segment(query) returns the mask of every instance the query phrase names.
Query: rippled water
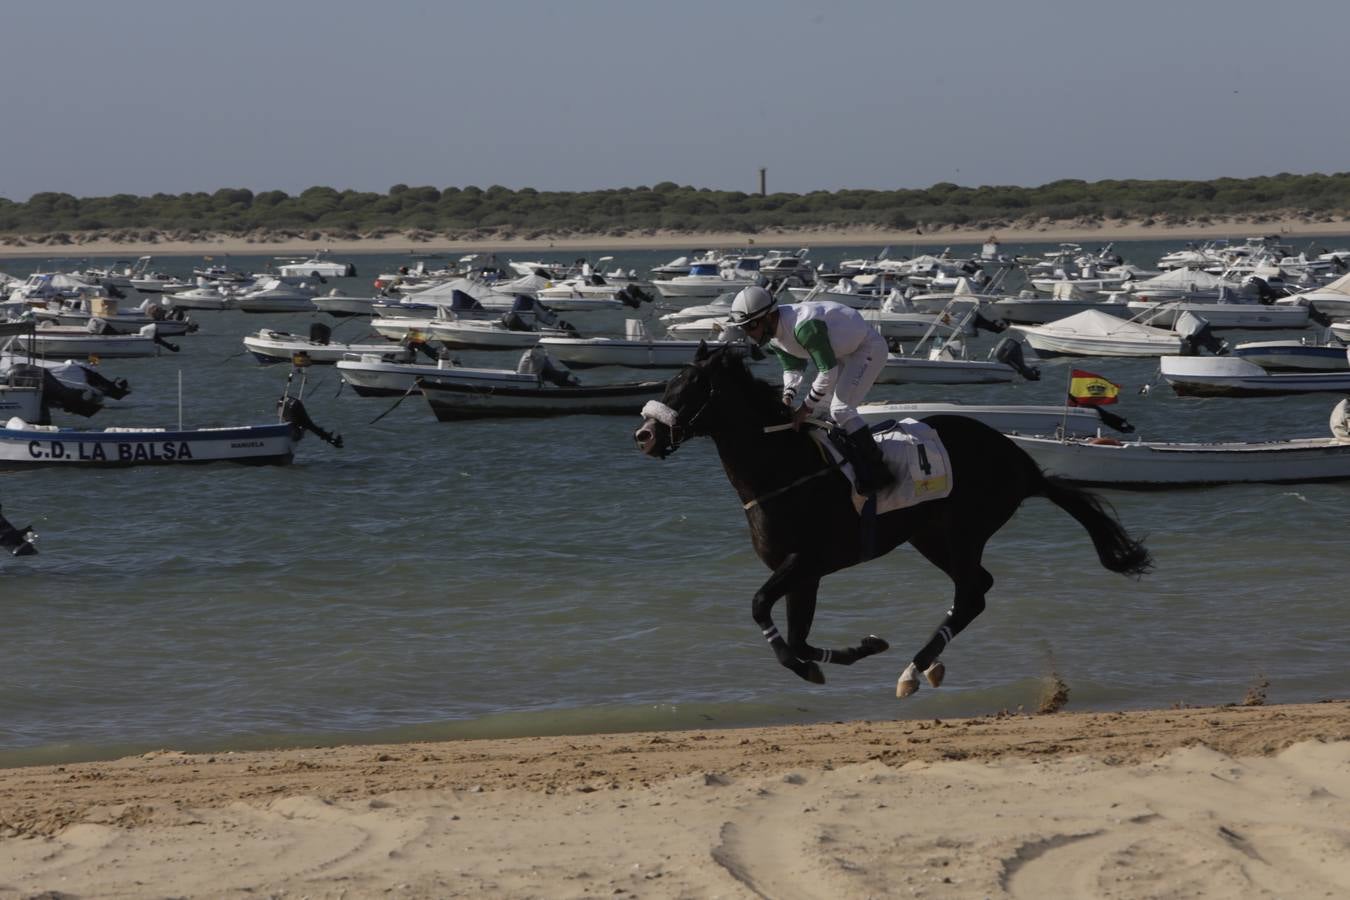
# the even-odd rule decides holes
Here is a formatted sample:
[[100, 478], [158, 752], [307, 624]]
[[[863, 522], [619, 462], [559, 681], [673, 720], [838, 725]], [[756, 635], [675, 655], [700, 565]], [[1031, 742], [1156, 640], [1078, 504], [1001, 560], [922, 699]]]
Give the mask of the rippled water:
[[[38, 470], [0, 475], [0, 499], [10, 520], [37, 525], [41, 556], [0, 562], [0, 764], [100, 757], [164, 746], [195, 749], [378, 740], [968, 714], [1035, 705], [1052, 670], [1068, 684], [1073, 709], [1237, 702], [1266, 679], [1271, 702], [1342, 696], [1350, 682], [1350, 611], [1345, 584], [1345, 527], [1350, 485], [1240, 486], [1144, 493], [1105, 491], [1127, 527], [1148, 537], [1158, 570], [1138, 583], [1101, 570], [1081, 528], [1045, 501], [1031, 501], [992, 542], [985, 563], [997, 580], [986, 611], [946, 652], [948, 684], [900, 704], [892, 695], [897, 672], [939, 622], [950, 598], [950, 582], [909, 548], [825, 580], [812, 638], [839, 647], [873, 631], [891, 640], [893, 651], [850, 668], [828, 667], [826, 687], [808, 685], [777, 665], [749, 617], [750, 597], [767, 574], [750, 550], [744, 519], [709, 442], [694, 443], [666, 462], [645, 459], [631, 445], [635, 416], [438, 424], [416, 396], [371, 425], [393, 402], [340, 392], [333, 371], [315, 368], [305, 395], [313, 419], [347, 439], [340, 451], [307, 437], [290, 468], [216, 466], [103, 472]], [[182, 339], [182, 353], [150, 360], [107, 360], [104, 370], [131, 379], [135, 393], [93, 420], [94, 426], [175, 423], [180, 379], [187, 426], [270, 421], [288, 373], [241, 356], [240, 336], [263, 326], [301, 332], [321, 316], [197, 312], [203, 333]], [[1177, 399], [1163, 383], [1145, 397], [1136, 389], [1157, 379], [1155, 360], [1088, 362], [1127, 389], [1116, 410], [1158, 440], [1324, 435], [1333, 398]], [[1067, 365], [1046, 362], [1040, 383], [986, 386], [877, 386], [876, 399], [1058, 403], [1064, 394]], [[352, 256], [361, 274], [341, 286], [353, 293], [407, 257]], [[1148, 266], [1171, 244], [1117, 244], [1129, 260]], [[676, 253], [615, 253], [617, 263], [644, 270]], [[828, 263], [877, 248], [831, 248], [812, 257]], [[620, 321], [571, 316], [582, 330], [617, 330]], [[0, 261], [0, 269], [22, 277], [43, 261]], [[515, 355], [462, 354], [465, 360], [511, 366]], [[186, 272], [196, 260], [165, 258], [164, 269]], [[340, 325], [335, 338], [356, 339], [362, 326]], [[251, 269], [264, 260], [239, 257], [230, 264]]]

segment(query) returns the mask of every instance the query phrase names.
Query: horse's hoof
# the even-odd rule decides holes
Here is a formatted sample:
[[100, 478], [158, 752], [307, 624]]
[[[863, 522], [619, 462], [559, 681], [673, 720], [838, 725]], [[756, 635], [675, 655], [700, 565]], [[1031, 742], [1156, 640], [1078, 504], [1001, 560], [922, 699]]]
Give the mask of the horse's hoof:
[[861, 649], [868, 655], [874, 655], [885, 651], [889, 649], [889, 644], [883, 639], [875, 635], [869, 635], [861, 640], [860, 645]]
[[939, 661], [936, 661], [926, 669], [924, 673], [924, 677], [931, 686], [935, 688], [940, 687], [945, 677], [945, 665]]
[[902, 673], [897, 683], [896, 694], [897, 698], [903, 699], [912, 695], [918, 691], [920, 686], [917, 669], [912, 662]]

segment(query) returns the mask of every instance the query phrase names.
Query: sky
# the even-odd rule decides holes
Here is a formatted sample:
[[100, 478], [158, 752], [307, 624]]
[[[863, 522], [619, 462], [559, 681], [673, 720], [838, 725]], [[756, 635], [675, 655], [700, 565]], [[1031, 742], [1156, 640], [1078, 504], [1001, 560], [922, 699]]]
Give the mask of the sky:
[[924, 188], [939, 183], [1036, 186], [1060, 179], [1188, 179], [1350, 171], [1350, 131], [1344, 46], [1350, 38], [1350, 0], [1133, 0], [1129, 2], [836, 0], [624, 0], [423, 0], [229, 0], [4, 0], [0, 24], [0, 197], [21, 201], [42, 190], [85, 196], [213, 191], [225, 187], [298, 192], [315, 185], [384, 193], [392, 184], [578, 191], [672, 183], [722, 190], [757, 191], [762, 166], [769, 191]]

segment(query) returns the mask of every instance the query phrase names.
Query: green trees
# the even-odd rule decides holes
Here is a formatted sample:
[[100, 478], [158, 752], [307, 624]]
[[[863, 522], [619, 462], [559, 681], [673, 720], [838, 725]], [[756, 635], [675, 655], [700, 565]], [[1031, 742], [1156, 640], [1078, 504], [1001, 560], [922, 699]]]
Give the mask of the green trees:
[[1350, 211], [1350, 173], [1297, 175], [1281, 174], [1247, 179], [1220, 178], [1211, 181], [1061, 180], [1037, 187], [987, 185], [969, 188], [945, 181], [926, 189], [813, 191], [803, 194], [777, 192], [769, 195], [691, 187], [665, 181], [652, 185], [583, 192], [554, 192], [529, 188], [392, 185], [384, 194], [311, 186], [295, 196], [275, 190], [256, 193], [244, 188], [143, 197], [126, 194], [81, 199], [65, 193], [41, 192], [22, 202], [0, 198], [0, 235], [27, 235], [131, 229], [148, 229], [243, 235], [286, 229], [356, 234], [400, 229], [453, 235], [490, 229], [502, 232], [611, 234], [658, 229], [760, 232], [765, 228], [874, 226], [895, 229], [960, 224], [995, 227], [1019, 220], [1091, 218], [1193, 218], [1294, 212], [1301, 215], [1338, 216]]

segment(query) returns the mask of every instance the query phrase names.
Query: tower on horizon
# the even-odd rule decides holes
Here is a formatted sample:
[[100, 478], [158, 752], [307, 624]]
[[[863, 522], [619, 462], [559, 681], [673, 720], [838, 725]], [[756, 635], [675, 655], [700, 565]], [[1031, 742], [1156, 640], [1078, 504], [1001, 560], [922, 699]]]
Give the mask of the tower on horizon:
[[762, 196], [766, 196], [766, 167], [760, 167], [758, 171], [759, 175], [759, 191]]

